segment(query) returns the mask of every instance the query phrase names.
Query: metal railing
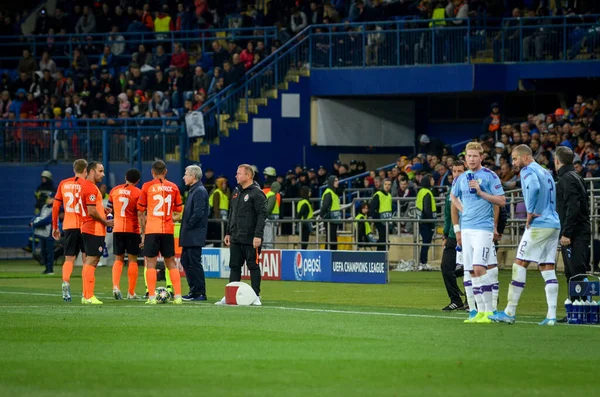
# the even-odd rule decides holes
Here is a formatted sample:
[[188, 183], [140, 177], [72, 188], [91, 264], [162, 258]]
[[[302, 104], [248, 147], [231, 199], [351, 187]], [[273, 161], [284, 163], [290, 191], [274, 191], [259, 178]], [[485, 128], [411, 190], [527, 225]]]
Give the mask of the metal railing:
[[89, 160], [102, 160], [107, 168], [112, 161], [127, 162], [141, 169], [142, 161], [151, 161], [158, 158], [181, 163], [187, 154], [188, 140], [184, 125], [176, 118], [73, 119], [58, 120], [5, 120], [0, 123], [0, 162], [9, 163], [35, 163], [55, 161], [71, 161], [76, 158], [85, 158]]
[[96, 48], [98, 54], [89, 59], [90, 65], [97, 62], [104, 46], [125, 45], [125, 51], [121, 56], [131, 59], [131, 55], [138, 51], [139, 44], [149, 47], [145, 50], [150, 52], [152, 48], [158, 45], [163, 45], [169, 57], [175, 43], [180, 43], [185, 49], [189, 50], [190, 45], [199, 45], [203, 51], [204, 56], [209, 56], [212, 50], [211, 46], [212, 40], [241, 42], [251, 40], [263, 40], [266, 46], [277, 38], [277, 29], [272, 27], [253, 28], [212, 29], [160, 32], [145, 31], [133, 32], [74, 34], [69, 34], [37, 35], [11, 36], [0, 36], [0, 46], [3, 50], [0, 56], [0, 61], [17, 62], [21, 57], [21, 49], [26, 48], [30, 49], [33, 55], [40, 56], [43, 51], [49, 50], [55, 61], [70, 60], [73, 54], [73, 50], [78, 47], [84, 47], [88, 44]]

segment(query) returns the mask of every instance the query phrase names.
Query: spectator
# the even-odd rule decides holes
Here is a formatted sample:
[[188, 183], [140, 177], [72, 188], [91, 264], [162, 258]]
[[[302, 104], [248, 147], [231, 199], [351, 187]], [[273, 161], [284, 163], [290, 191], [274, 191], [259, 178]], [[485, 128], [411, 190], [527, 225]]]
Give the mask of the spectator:
[[82, 76], [88, 74], [90, 70], [89, 62], [87, 56], [81, 52], [80, 48], [75, 48], [73, 52], [73, 57], [71, 63], [72, 70], [78, 75]]
[[44, 206], [46, 201], [46, 197], [56, 192], [52, 177], [52, 173], [47, 170], [41, 172], [41, 182], [38, 186], [34, 194], [35, 196], [36, 202], [34, 210], [35, 215], [39, 215], [40, 211]]
[[203, 69], [199, 66], [198, 65], [195, 69], [195, 73], [193, 79], [193, 91], [197, 92], [201, 90], [208, 92], [209, 84], [209, 79], [208, 75], [205, 74]]
[[54, 16], [52, 19], [51, 23], [51, 27], [54, 31], [58, 32], [59, 31], [63, 28], [69, 25], [68, 19], [61, 8], [57, 7], [55, 9]]
[[154, 21], [150, 12], [150, 7], [147, 3], [143, 5], [143, 10], [138, 8], [135, 13], [140, 17], [140, 20], [144, 26], [148, 31], [154, 31]]
[[[117, 58], [123, 55], [125, 51], [125, 38], [119, 32], [119, 28], [117, 25], [113, 25], [111, 30], [111, 34], [109, 34], [107, 41], [107, 45], [110, 46], [111, 53]], [[116, 7], [119, 8], [121, 7]]]
[[36, 238], [39, 238], [41, 246], [41, 261], [45, 266], [44, 275], [53, 275], [54, 255], [54, 239], [51, 232], [53, 197], [53, 193], [43, 196], [44, 200], [44, 204], [39, 215], [31, 221], [29, 225], [34, 229], [34, 234]]
[[213, 55], [213, 66], [216, 68], [222, 68], [224, 63], [227, 61], [228, 57], [229, 56], [227, 52], [221, 45], [218, 41], [213, 41], [212, 43]]
[[100, 14], [97, 19], [97, 31], [101, 33], [105, 33], [110, 31], [116, 20], [107, 3], [103, 3]]
[[138, 47], [138, 51], [133, 54], [132, 57], [133, 63], [134, 63], [140, 66], [149, 65], [152, 63], [152, 54], [146, 50], [146, 47], [142, 44], [141, 43]]
[[83, 6], [83, 15], [79, 19], [75, 27], [75, 32], [78, 34], [85, 34], [94, 33], [96, 30], [96, 22], [95, 17], [90, 11], [89, 6]]
[[21, 109], [26, 99], [25, 97], [27, 93], [26, 89], [21, 88], [17, 90], [16, 95], [9, 108], [9, 112], [11, 112], [15, 113], [16, 117], [20, 118], [21, 113]]
[[295, 8], [290, 19], [290, 26], [292, 33], [296, 34], [303, 30], [308, 24], [307, 18], [305, 13], [299, 10], [299, 8]]
[[43, 70], [47, 70], [49, 71], [52, 78], [56, 77], [57, 68], [55, 63], [54, 60], [52, 60], [48, 51], [43, 51], [41, 59], [39, 63], [39, 70], [43, 72], [45, 71]]
[[158, 111], [161, 117], [165, 117], [166, 114], [170, 107], [169, 101], [162, 91], [155, 91], [153, 95], [152, 99], [148, 104], [148, 110], [151, 112]]
[[157, 12], [154, 22], [154, 31], [158, 33], [164, 33], [162, 34], [157, 34], [157, 39], [164, 40], [168, 39], [168, 35], [166, 33], [174, 30], [174, 23], [171, 17], [168, 12], [169, 8], [168, 4], [164, 4], [160, 12]]
[[253, 41], [248, 41], [246, 49], [243, 50], [240, 55], [240, 59], [241, 61], [244, 65], [245, 70], [248, 71], [252, 66], [254, 59], [254, 46], [252, 42]]
[[23, 49], [23, 57], [19, 61], [17, 69], [18, 73], [25, 73], [29, 76], [32, 76], [37, 69], [37, 64], [35, 60], [31, 55], [28, 49]]
[[189, 6], [186, 6], [182, 3], [177, 4], [178, 10], [175, 26], [175, 30], [180, 31], [188, 31], [193, 29], [192, 16]]
[[122, 93], [118, 95], [119, 107], [119, 113], [125, 112], [129, 113], [131, 106], [126, 93]]
[[169, 66], [170, 62], [168, 55], [166, 54], [163, 46], [161, 45], [160, 45], [156, 47], [156, 54], [153, 56], [151, 65], [157, 69], [158, 70], [159, 69], [164, 72]]
[[234, 41], [229, 41], [227, 45], [228, 58], [230, 59], [233, 58], [234, 55], [238, 55], [241, 54], [242, 50]]
[[92, 70], [102, 69], [106, 69], [113, 70], [116, 65], [116, 61], [111, 51], [111, 47], [107, 45], [104, 47], [102, 55], [100, 56], [97, 64], [91, 66]]
[[[323, 8], [319, 5], [318, 5], [316, 0], [312, 0], [310, 3], [310, 21], [309, 21], [311, 25], [318, 25], [323, 23], [324, 12]], [[334, 8], [330, 5], [326, 5], [324, 6], [332, 9]]]
[[9, 118], [8, 117], [9, 111], [10, 108], [12, 103], [9, 92], [7, 90], [3, 90], [1, 94], [0, 101], [0, 118], [5, 119]]
[[169, 90], [169, 83], [167, 79], [165, 78], [164, 73], [162, 70], [157, 70], [155, 73], [155, 78], [152, 85], [152, 91], [160, 91], [165, 92]]
[[175, 43], [174, 50], [171, 59], [171, 66], [172, 66], [186, 70], [190, 67], [188, 54], [182, 48], [181, 43]]
[[36, 21], [34, 33], [38, 35], [43, 35], [47, 34], [50, 28], [51, 28], [52, 22], [50, 18], [48, 17], [47, 10], [43, 7], [40, 11], [39, 15], [37, 16]]
[[496, 142], [499, 138], [498, 134], [502, 121], [500, 113], [499, 104], [495, 102], [491, 106], [492, 113], [484, 120], [483, 125], [483, 133], [493, 137]]
[[[424, 174], [421, 180], [421, 188], [418, 193], [416, 202], [417, 216], [419, 220], [432, 220], [436, 218], [436, 207], [433, 194], [430, 189], [434, 182], [431, 174]], [[428, 263], [428, 258], [429, 244], [431, 244], [434, 232], [434, 224], [430, 223], [419, 223], [419, 230], [422, 240], [422, 245], [420, 253], [419, 262], [420, 266], [425, 267]]]
[[28, 94], [27, 92], [26, 100], [23, 104], [20, 111], [22, 115], [23, 114], [27, 115], [28, 118], [31, 118], [37, 116], [38, 112], [38, 107], [37, 102], [34, 97], [33, 93], [29, 92]]
[[130, 67], [130, 72], [127, 77], [127, 87], [134, 91], [139, 90], [145, 91], [148, 85], [148, 80], [146, 76], [142, 75], [139, 65], [133, 63]]

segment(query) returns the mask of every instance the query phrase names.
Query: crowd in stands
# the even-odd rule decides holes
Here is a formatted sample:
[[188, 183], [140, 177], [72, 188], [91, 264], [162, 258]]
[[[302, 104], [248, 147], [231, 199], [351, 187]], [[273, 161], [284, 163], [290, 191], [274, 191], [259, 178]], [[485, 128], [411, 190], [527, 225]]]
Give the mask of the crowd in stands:
[[[17, 50], [19, 59], [14, 65], [15, 73], [4, 73], [0, 80], [0, 119], [7, 120], [2, 126], [11, 127], [26, 119], [33, 126], [49, 124], [57, 128], [42, 136], [37, 130], [28, 135], [17, 128], [4, 128], [3, 148], [17, 147], [22, 138], [36, 149], [31, 160], [40, 160], [41, 153], [52, 152], [52, 159], [57, 160], [59, 151], [73, 155], [84, 150], [75, 146], [86, 144], [82, 138], [77, 139], [77, 119], [109, 119], [108, 124], [119, 125], [114, 119], [141, 118], [175, 118], [164, 123], [168, 125], [180, 125], [186, 114], [198, 110], [212, 98], [222, 97], [243, 80], [250, 69], [308, 25], [337, 23], [345, 21], [360, 22], [379, 21], [410, 16], [432, 18], [437, 12], [441, 17], [478, 18], [482, 16], [503, 16], [507, 9], [501, 1], [455, 0], [442, 3], [428, 0], [401, 0], [397, 1], [367, 0], [302, 1], [272, 0], [259, 10], [254, 3], [241, 1], [148, 1], [108, 0], [103, 2], [75, 1], [61, 1], [52, 15], [42, 10], [36, 20], [34, 36], [22, 37], [22, 46], [3, 46], [3, 57]], [[587, 1], [568, 2], [563, 9], [560, 2], [535, 1], [513, 2], [530, 8], [518, 12], [528, 13], [540, 7], [555, 15], [596, 12], [599, 3]], [[0, 44], [7, 44], [3, 36], [20, 34], [24, 15], [0, 14]], [[211, 28], [251, 28], [252, 39], [211, 40], [214, 33], [204, 33]], [[378, 63], [377, 37], [370, 35], [370, 62]], [[216, 119], [205, 120], [208, 141], [217, 135]], [[266, 41], [263, 29], [269, 26], [277, 26], [277, 37]], [[345, 47], [347, 54], [342, 58], [352, 60], [352, 48]], [[151, 34], [146, 41], [131, 39], [143, 34]], [[198, 44], [206, 35], [210, 37], [204, 48]], [[185, 32], [175, 36], [179, 41], [169, 39], [172, 32]], [[211, 107], [205, 106], [202, 111], [208, 112]], [[415, 63], [419, 56], [415, 50]], [[66, 36], [72, 33], [80, 36]]]

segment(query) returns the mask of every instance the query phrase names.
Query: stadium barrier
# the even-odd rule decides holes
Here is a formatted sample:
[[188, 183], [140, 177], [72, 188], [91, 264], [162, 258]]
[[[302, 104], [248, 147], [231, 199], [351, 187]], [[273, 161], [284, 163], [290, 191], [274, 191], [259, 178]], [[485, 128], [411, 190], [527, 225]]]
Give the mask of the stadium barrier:
[[[373, 284], [384, 284], [388, 282], [387, 252], [310, 250], [295, 250], [265, 249], [260, 254], [259, 263], [262, 279], [272, 281], [292, 281]], [[202, 260], [206, 278], [221, 278], [228, 279], [230, 274], [229, 261], [229, 248], [203, 248]], [[250, 273], [245, 265], [242, 269], [242, 280], [250, 280]], [[185, 275], [184, 270], [180, 267], [181, 274]]]

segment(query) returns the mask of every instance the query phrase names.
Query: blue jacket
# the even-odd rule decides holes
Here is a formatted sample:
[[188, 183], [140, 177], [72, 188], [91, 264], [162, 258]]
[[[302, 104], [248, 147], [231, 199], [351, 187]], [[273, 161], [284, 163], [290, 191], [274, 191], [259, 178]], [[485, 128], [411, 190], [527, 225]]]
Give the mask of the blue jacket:
[[190, 187], [183, 214], [181, 225], [179, 240], [180, 247], [203, 247], [206, 242], [207, 231], [209, 211], [208, 199], [208, 195], [207, 191], [200, 181]]

